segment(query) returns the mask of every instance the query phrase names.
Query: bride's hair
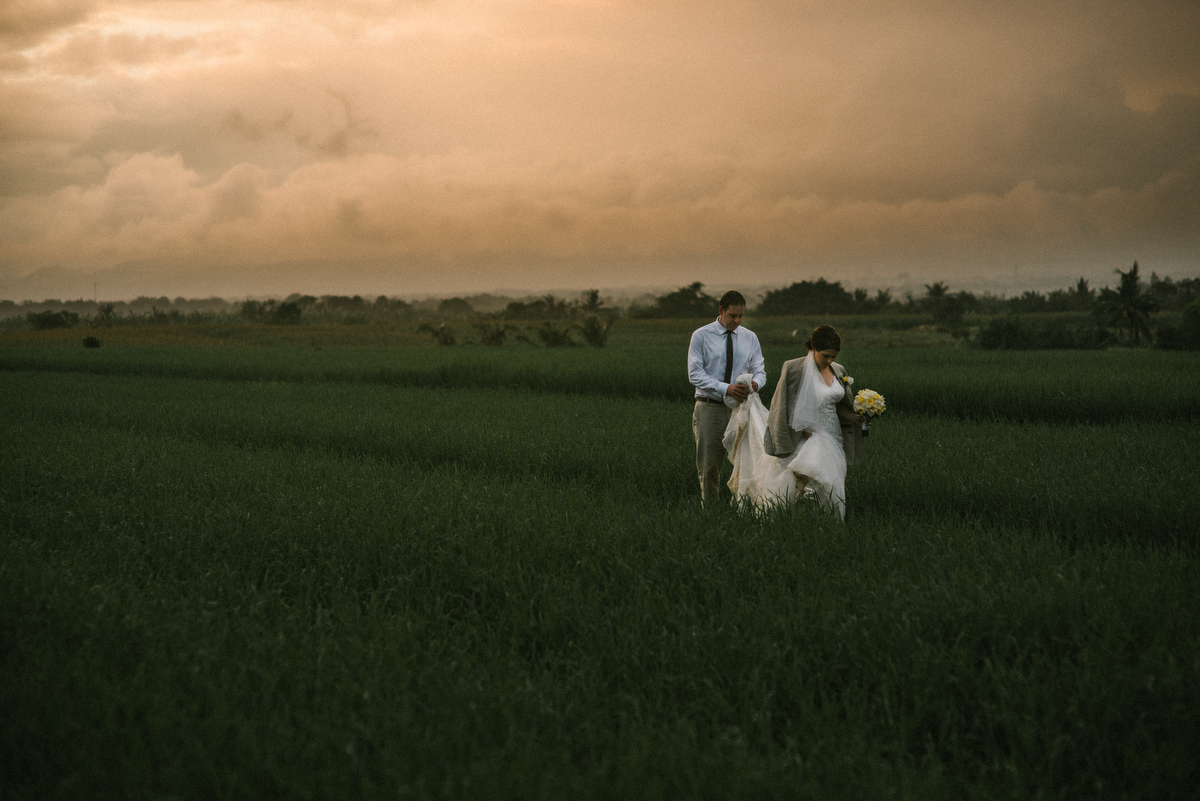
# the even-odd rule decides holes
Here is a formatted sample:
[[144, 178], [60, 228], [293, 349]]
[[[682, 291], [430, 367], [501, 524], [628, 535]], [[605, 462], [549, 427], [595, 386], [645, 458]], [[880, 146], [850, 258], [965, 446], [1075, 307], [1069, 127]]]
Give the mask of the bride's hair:
[[836, 330], [831, 326], [827, 325], [820, 325], [812, 331], [805, 344], [809, 351], [815, 351], [831, 350], [840, 351], [841, 347], [841, 341], [840, 336]]

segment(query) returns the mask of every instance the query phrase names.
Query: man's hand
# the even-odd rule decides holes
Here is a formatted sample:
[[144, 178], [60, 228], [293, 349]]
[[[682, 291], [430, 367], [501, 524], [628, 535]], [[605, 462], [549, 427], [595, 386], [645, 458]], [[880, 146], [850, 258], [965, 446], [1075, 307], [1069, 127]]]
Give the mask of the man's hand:
[[729, 384], [726, 395], [742, 402], [746, 401], [750, 393], [750, 388], [742, 384]]
[[850, 411], [839, 405], [836, 411], [841, 423], [858, 426], [862, 424], [864, 420], [864, 416]]

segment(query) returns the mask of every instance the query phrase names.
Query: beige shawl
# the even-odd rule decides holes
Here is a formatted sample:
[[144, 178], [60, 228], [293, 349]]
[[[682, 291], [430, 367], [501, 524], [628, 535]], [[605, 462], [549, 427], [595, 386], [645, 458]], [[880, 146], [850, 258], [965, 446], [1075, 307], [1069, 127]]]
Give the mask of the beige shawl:
[[[797, 443], [798, 432], [792, 430], [789, 425], [791, 407], [798, 393], [803, 374], [804, 357], [785, 362], [771, 402], [764, 439], [765, 452], [778, 458], [791, 455]], [[866, 443], [859, 426], [842, 422], [843, 445], [848, 467], [862, 463]], [[845, 396], [839, 404], [853, 412], [853, 389], [844, 383], [845, 370], [839, 363], [833, 363], [832, 369], [837, 380], [842, 381], [845, 388]]]

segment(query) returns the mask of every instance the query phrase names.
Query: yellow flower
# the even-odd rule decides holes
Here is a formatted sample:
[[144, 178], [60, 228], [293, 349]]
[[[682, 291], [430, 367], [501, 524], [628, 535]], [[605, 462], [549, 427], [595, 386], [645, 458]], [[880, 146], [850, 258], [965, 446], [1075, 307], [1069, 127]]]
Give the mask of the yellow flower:
[[861, 390], [856, 395], [853, 403], [853, 407], [856, 412], [870, 416], [879, 416], [886, 410], [886, 406], [883, 396], [872, 390]]

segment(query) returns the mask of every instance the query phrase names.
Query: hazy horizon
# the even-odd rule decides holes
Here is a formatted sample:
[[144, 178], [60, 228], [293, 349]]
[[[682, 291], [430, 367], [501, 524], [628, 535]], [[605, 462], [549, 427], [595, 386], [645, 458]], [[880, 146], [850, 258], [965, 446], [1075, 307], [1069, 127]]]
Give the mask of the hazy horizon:
[[412, 296], [509, 290], [538, 294], [596, 287], [780, 286], [821, 276], [853, 287], [898, 289], [938, 281], [973, 291], [1047, 291], [1084, 278], [1101, 287], [1132, 264], [1174, 279], [1200, 276], [1200, 47], [1200, 4], [1191, 0], [1057, 0], [993, 5], [927, 0], [912, 3], [748, 0], [738, 4], [668, 0], [495, 0], [248, 0], [234, 4], [128, 0], [8, 0], [0, 11], [0, 297], [268, 296], [292, 293]]
[[[48, 291], [27, 293], [28, 297], [16, 297], [6, 293], [0, 284], [0, 301], [28, 302], [61, 301], [131, 302], [140, 297], [198, 300], [217, 298], [232, 302], [244, 300], [284, 299], [293, 294], [350, 296], [358, 295], [370, 301], [381, 295], [413, 302], [454, 297], [492, 296], [519, 300], [553, 295], [571, 301], [589, 290], [597, 290], [610, 304], [625, 305], [639, 299], [672, 291], [693, 282], [610, 286], [596, 284], [531, 288], [498, 286], [441, 291], [404, 291], [394, 292], [332, 287], [325, 289], [294, 288], [271, 291], [237, 293], [169, 291], [107, 291], [99, 280], [88, 282], [82, 276], [78, 280], [29, 285], [46, 287]], [[1094, 290], [1118, 284], [1116, 270], [1099, 280], [1084, 275], [1019, 272], [1008, 277], [960, 277], [957, 282], [935, 277], [922, 279], [906, 275], [888, 283], [851, 281], [823, 275], [796, 277], [796, 281], [824, 278], [831, 282], [840, 281], [845, 289], [889, 290], [898, 301], [908, 292], [918, 297], [924, 294], [926, 285], [941, 280], [953, 292], [964, 290], [978, 295], [987, 294], [999, 297], [1011, 297], [1027, 291], [1047, 292], [1073, 288], [1079, 278], [1085, 278]], [[753, 303], [771, 290], [785, 287], [793, 283], [759, 283], [728, 281], [705, 285], [704, 291], [718, 297], [725, 289], [738, 289]], [[1157, 273], [1159, 277], [1176, 280], [1198, 276]], [[89, 292], [49, 291], [52, 286], [89, 290]], [[139, 286], [135, 277], [117, 282], [118, 286]], [[1147, 281], [1153, 272], [1139, 263], [1140, 274]]]

